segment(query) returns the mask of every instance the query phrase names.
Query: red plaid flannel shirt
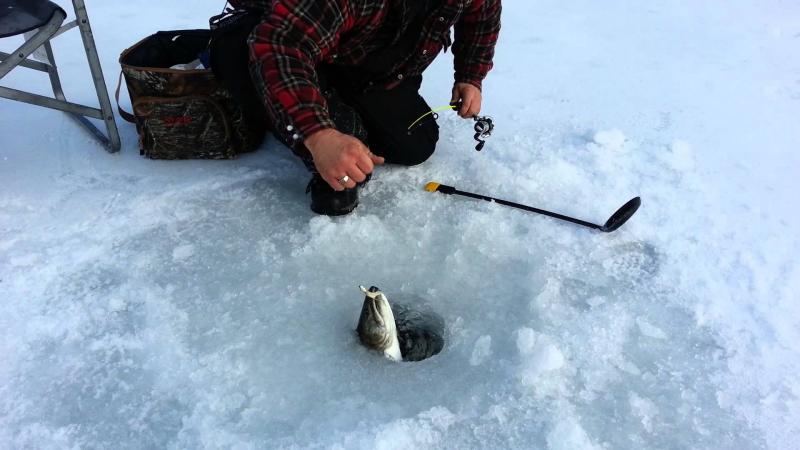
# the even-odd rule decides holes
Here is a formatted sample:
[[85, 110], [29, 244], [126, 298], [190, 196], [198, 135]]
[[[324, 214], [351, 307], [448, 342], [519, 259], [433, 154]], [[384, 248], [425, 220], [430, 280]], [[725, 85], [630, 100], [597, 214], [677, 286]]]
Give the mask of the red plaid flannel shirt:
[[[323, 128], [335, 128], [327, 113], [326, 102], [318, 86], [315, 68], [320, 62], [355, 66], [368, 54], [396, 41], [411, 19], [405, 12], [404, 2], [413, 0], [237, 0], [233, 5], [259, 7], [266, 11], [264, 19], [251, 36], [251, 67], [263, 80], [260, 88], [276, 131], [295, 141], [306, 137]], [[500, 27], [501, 0], [438, 0], [438, 4], [426, 19], [415, 51], [396, 63], [390, 72], [374, 80], [373, 85], [390, 89], [405, 77], [419, 75], [428, 67], [439, 52], [450, 45], [450, 28], [455, 29], [453, 46], [455, 81], [470, 83], [480, 88], [483, 79], [492, 67], [492, 61]], [[394, 25], [384, 27], [390, 14]]]

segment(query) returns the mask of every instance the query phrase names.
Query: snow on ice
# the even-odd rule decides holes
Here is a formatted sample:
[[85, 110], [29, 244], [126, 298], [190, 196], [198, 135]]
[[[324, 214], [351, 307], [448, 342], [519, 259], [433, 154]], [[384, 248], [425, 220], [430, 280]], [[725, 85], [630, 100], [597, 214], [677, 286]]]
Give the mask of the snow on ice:
[[[800, 441], [800, 308], [796, 302], [800, 288], [800, 218], [796, 206], [800, 104], [800, 6], [781, 0], [749, 0], [723, 5], [692, 1], [506, 0], [495, 68], [485, 83], [483, 113], [493, 116], [497, 128], [481, 153], [475, 152], [470, 123], [442, 113], [440, 149], [427, 164], [408, 169], [380, 167], [354, 215], [334, 219], [312, 215], [304, 191], [307, 176], [301, 166], [271, 138], [259, 152], [230, 161], [151, 161], [138, 157], [134, 127], [120, 121], [124, 143], [121, 155], [108, 155], [61, 113], [0, 100], [0, 448], [738, 448], [791, 449]], [[380, 286], [391, 299], [427, 302], [447, 321], [447, 341], [443, 353], [421, 363], [391, 363], [359, 345], [354, 330], [362, 300], [358, 284]], [[119, 52], [158, 29], [200, 28], [223, 5], [211, 0], [184, 4], [146, 0], [139, 2], [87, 2], [108, 84], [115, 82]], [[423, 192], [422, 185], [431, 180], [600, 222], [630, 197], [641, 195], [644, 206], [628, 224], [612, 234], [598, 233], [494, 204]], [[92, 92], [78, 36], [68, 33], [56, 39], [55, 51], [69, 97], [91, 103]], [[446, 104], [450, 97], [452, 56], [447, 52], [428, 70], [422, 91], [432, 106]], [[47, 92], [46, 77], [15, 70], [3, 84]]]

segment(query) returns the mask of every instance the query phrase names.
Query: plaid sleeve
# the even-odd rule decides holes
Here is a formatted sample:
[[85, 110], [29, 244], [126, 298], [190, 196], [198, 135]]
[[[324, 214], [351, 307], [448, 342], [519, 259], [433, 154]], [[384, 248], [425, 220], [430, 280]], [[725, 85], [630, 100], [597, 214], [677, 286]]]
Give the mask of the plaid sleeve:
[[455, 25], [455, 37], [453, 47], [455, 74], [455, 81], [469, 83], [481, 89], [482, 81], [493, 66], [492, 60], [500, 28], [501, 0], [474, 0], [469, 8]]
[[341, 30], [351, 22], [344, 0], [275, 0], [265, 15], [264, 21], [255, 29], [250, 39], [252, 69], [261, 82], [259, 87], [276, 130], [295, 140], [304, 138], [323, 128], [334, 128], [333, 123], [329, 117], [325, 100], [321, 92], [316, 75], [315, 67], [338, 42]]

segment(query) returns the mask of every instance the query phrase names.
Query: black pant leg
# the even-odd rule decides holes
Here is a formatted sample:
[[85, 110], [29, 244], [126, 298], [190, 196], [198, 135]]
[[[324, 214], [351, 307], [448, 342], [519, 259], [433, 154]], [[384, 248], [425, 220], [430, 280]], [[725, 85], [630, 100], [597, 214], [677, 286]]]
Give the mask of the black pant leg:
[[344, 100], [354, 107], [359, 114], [369, 135], [368, 145], [373, 153], [384, 157], [387, 163], [411, 166], [423, 163], [433, 154], [439, 137], [439, 126], [431, 116], [409, 133], [408, 127], [421, 116], [430, 111], [430, 107], [419, 93], [422, 76], [410, 78], [391, 90], [376, 90], [363, 93], [347, 93]]

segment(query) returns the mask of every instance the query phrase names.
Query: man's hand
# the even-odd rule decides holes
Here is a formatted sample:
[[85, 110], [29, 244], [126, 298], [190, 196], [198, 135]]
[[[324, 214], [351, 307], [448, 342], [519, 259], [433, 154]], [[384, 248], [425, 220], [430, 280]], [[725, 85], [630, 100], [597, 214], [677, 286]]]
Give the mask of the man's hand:
[[[324, 180], [336, 191], [341, 191], [347, 188], [354, 188], [357, 182], [363, 181], [368, 173], [372, 172], [375, 164], [383, 164], [384, 159], [375, 155], [358, 139], [352, 136], [344, 134], [334, 129], [328, 128], [317, 132], [305, 139], [304, 143], [311, 153], [317, 170]], [[345, 183], [339, 182], [345, 175], [350, 179]]]
[[461, 106], [457, 114], [463, 118], [470, 118], [475, 116], [480, 112], [482, 99], [481, 90], [469, 83], [455, 83], [452, 92], [451, 105], [460, 102]]

